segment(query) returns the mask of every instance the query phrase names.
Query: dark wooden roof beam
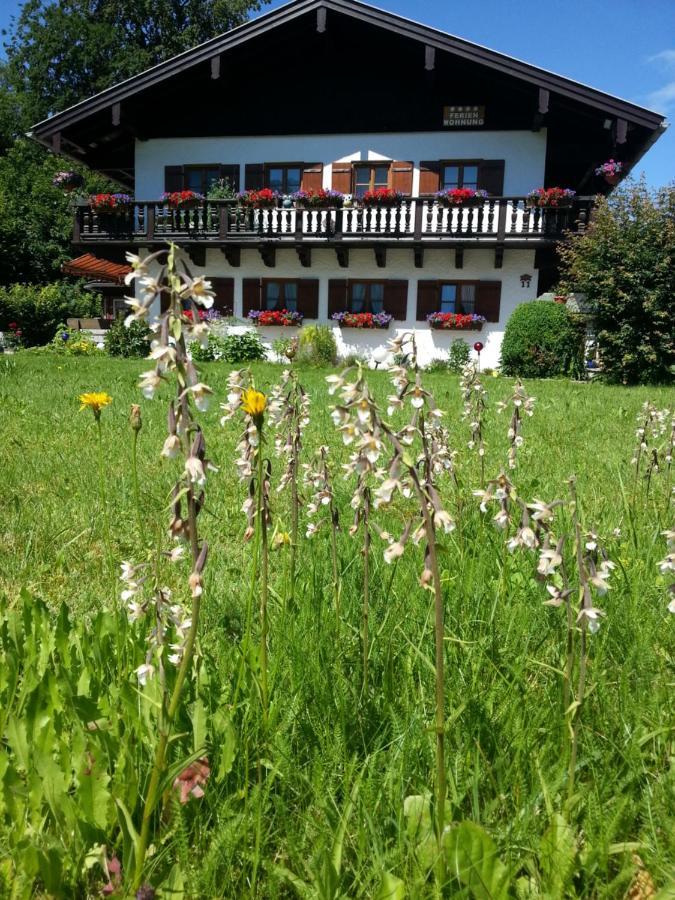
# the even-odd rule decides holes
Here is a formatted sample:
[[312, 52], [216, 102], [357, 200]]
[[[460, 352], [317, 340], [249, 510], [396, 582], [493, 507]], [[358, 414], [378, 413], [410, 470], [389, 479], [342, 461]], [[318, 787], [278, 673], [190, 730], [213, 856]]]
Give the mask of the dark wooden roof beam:
[[118, 102], [112, 105], [111, 110], [111, 118], [113, 127], [119, 127], [121, 120], [121, 104]]
[[210, 76], [213, 81], [219, 79], [220, 75], [221, 57], [218, 55], [211, 58], [210, 65]]
[[429, 72], [433, 71], [435, 68], [435, 54], [436, 52], [434, 47], [425, 44], [425, 70]]
[[317, 8], [317, 24], [316, 29], [319, 34], [322, 34], [326, 32], [327, 28], [326, 29], [327, 12], [326, 8], [322, 6]]

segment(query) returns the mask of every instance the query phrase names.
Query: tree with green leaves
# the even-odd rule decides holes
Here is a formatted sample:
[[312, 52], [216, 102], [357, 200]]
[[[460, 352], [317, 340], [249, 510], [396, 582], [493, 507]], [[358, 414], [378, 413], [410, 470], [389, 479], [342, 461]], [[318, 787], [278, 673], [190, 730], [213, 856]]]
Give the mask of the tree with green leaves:
[[675, 373], [675, 184], [650, 193], [644, 182], [630, 184], [606, 198], [598, 198], [590, 224], [585, 233], [575, 235], [559, 247], [562, 275], [562, 290], [583, 293], [592, 316], [605, 374], [611, 380], [628, 384], [672, 381]]

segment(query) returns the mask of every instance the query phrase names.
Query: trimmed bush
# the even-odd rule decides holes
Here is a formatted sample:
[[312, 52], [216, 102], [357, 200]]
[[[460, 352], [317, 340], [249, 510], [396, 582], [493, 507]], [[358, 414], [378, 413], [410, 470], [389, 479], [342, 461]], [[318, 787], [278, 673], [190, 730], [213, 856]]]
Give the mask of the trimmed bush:
[[501, 366], [503, 374], [521, 377], [542, 377], [565, 376], [580, 377], [584, 370], [585, 323], [583, 318], [568, 312], [565, 305], [550, 301], [533, 301], [517, 306], [507, 323], [501, 350]]
[[240, 334], [229, 334], [222, 337], [211, 333], [208, 338], [208, 345], [204, 348], [196, 340], [190, 344], [190, 352], [193, 359], [198, 362], [204, 362], [221, 360], [230, 363], [235, 363], [262, 360], [266, 359], [266, 350], [259, 336], [251, 330]]
[[105, 349], [109, 356], [128, 358], [143, 358], [149, 354], [152, 331], [145, 322], [133, 320], [127, 328], [122, 317], [116, 319], [106, 334], [104, 340]]
[[448, 354], [448, 369], [454, 373], [461, 373], [464, 368], [469, 362], [471, 354], [471, 348], [468, 342], [462, 338], [457, 338], [451, 343]]
[[11, 322], [17, 323], [22, 332], [22, 341], [25, 346], [39, 346], [49, 343], [60, 324], [70, 317], [92, 317], [100, 315], [101, 299], [99, 295], [86, 291], [82, 286], [63, 281], [40, 285], [13, 284], [7, 287], [0, 287], [0, 331], [6, 330]]
[[315, 325], [307, 325], [302, 328], [300, 332], [298, 362], [316, 366], [334, 366], [337, 360], [337, 346], [332, 327], [327, 326]]

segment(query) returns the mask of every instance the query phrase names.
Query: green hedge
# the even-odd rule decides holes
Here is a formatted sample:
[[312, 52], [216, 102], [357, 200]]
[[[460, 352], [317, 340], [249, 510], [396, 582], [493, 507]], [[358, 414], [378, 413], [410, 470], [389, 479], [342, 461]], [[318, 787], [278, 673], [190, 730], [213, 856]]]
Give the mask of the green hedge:
[[90, 317], [99, 316], [101, 312], [101, 299], [99, 295], [86, 291], [82, 286], [64, 281], [38, 285], [15, 284], [5, 287], [0, 287], [0, 331], [6, 331], [10, 323], [16, 322], [22, 332], [22, 342], [27, 346], [39, 346], [47, 344], [52, 338], [58, 326], [70, 317]]
[[551, 301], [536, 301], [518, 305], [507, 322], [501, 350], [501, 367], [504, 374], [524, 377], [581, 376], [585, 370], [584, 350], [585, 342], [585, 322], [583, 317], [569, 312], [564, 305]]

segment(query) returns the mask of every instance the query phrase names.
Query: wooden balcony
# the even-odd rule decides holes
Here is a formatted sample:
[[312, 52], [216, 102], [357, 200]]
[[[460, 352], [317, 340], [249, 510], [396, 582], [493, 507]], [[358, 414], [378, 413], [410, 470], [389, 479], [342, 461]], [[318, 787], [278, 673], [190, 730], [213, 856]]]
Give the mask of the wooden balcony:
[[350, 248], [374, 248], [379, 266], [388, 247], [415, 248], [415, 262], [420, 266], [424, 248], [445, 246], [457, 248], [493, 247], [501, 254], [505, 247], [530, 248], [553, 244], [569, 232], [583, 231], [588, 223], [593, 197], [578, 197], [570, 207], [552, 208], [529, 208], [524, 197], [494, 197], [475, 207], [442, 208], [434, 199], [413, 197], [392, 208], [354, 208], [310, 210], [289, 208], [255, 209], [241, 207], [236, 201], [207, 200], [190, 209], [173, 209], [160, 201], [134, 201], [130, 210], [122, 215], [96, 214], [83, 200], [76, 205], [73, 241], [77, 245], [111, 244], [141, 247], [160, 246], [170, 240], [188, 248], [197, 262], [207, 247], [221, 248], [232, 265], [238, 265], [240, 249], [247, 247], [258, 248], [266, 265], [274, 265], [274, 251], [278, 248], [296, 248], [304, 265], [311, 265], [311, 248], [334, 248], [343, 266]]

